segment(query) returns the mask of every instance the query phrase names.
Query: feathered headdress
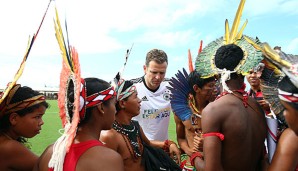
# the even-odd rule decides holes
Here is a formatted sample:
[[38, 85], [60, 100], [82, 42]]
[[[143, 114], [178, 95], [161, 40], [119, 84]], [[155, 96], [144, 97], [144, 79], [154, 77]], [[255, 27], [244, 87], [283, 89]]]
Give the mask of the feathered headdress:
[[[55, 29], [57, 41], [59, 45], [61, 52], [63, 60], [63, 64], [62, 69], [60, 76], [60, 86], [58, 98], [58, 104], [60, 111], [60, 115], [64, 129], [64, 133], [55, 143], [53, 147], [53, 153], [48, 166], [56, 171], [62, 171], [65, 157], [66, 153], [68, 152], [76, 134], [78, 123], [85, 118], [86, 109], [97, 105], [103, 102], [108, 100], [116, 95], [116, 93], [113, 87], [109, 87], [106, 89], [88, 96], [87, 97], [87, 92], [85, 80], [81, 77], [81, 73], [78, 54], [75, 48], [69, 45], [69, 42], [67, 28], [67, 24], [65, 20], [66, 36], [63, 33], [59, 18], [57, 9], [55, 7], [56, 17], [54, 20]], [[73, 100], [69, 97], [73, 96]]]
[[[56, 36], [61, 52], [63, 60], [62, 65], [62, 70], [60, 76], [60, 86], [58, 98], [58, 103], [60, 111], [60, 115], [64, 129], [64, 133], [55, 143], [53, 149], [53, 153], [51, 159], [49, 163], [49, 168], [54, 168], [54, 170], [63, 170], [63, 165], [65, 156], [70, 147], [75, 136], [78, 123], [80, 119], [79, 115], [80, 101], [80, 91], [83, 86], [81, 86], [81, 74], [77, 50], [69, 45], [68, 34], [65, 37], [63, 33], [59, 18], [57, 8], [55, 8], [56, 16], [54, 21]], [[74, 89], [74, 93], [73, 110], [72, 112], [73, 114], [71, 122], [68, 114], [69, 112], [67, 107], [68, 103], [72, 103], [67, 99], [68, 93], [68, 87], [73, 85]], [[64, 24], [66, 25], [66, 20]], [[67, 34], [67, 26], [66, 27]]]
[[117, 73], [116, 75], [110, 83], [114, 88], [116, 88], [118, 83], [122, 78], [122, 75], [126, 66], [128, 59], [129, 56], [133, 47], [133, 43], [130, 49], [127, 49], [125, 57], [125, 61], [122, 67]]
[[16, 83], [21, 76], [23, 72], [26, 62], [27, 59], [31, 50], [36, 39], [40, 29], [42, 25], [46, 15], [51, 2], [51, 0], [50, 0], [47, 7], [40, 24], [36, 32], [31, 39], [30, 37], [29, 37], [26, 51], [22, 61], [19, 68], [14, 77], [12, 82], [8, 83], [8, 84], [5, 90], [1, 93], [0, 94], [0, 106], [7, 96], [11, 90], [16, 84]]
[[171, 78], [169, 82], [169, 83], [171, 87], [168, 87], [171, 92], [171, 95], [170, 100], [172, 109], [175, 114], [176, 115], [183, 121], [190, 119], [192, 112], [190, 107], [188, 101], [189, 94], [191, 90], [189, 85], [188, 82], [189, 76], [186, 70], [183, 68], [182, 72], [178, 70], [178, 72], [179, 73], [175, 74], [176, 78], [174, 77]]
[[[178, 116], [180, 120], [184, 121], [190, 119], [191, 115], [195, 114], [200, 116], [197, 108], [195, 105], [195, 100], [194, 98], [191, 94], [190, 96], [191, 88], [188, 83], [189, 75], [185, 69], [183, 67], [182, 72], [179, 69], [177, 74], [175, 74], [176, 78], [172, 77], [169, 82], [169, 83], [171, 87], [168, 87], [171, 92], [171, 106], [176, 116]], [[188, 50], [188, 63], [189, 71], [190, 73], [194, 71], [192, 60], [192, 58], [190, 50]], [[202, 51], [202, 46], [203, 42], [201, 39], [200, 44], [200, 46], [198, 52], [198, 56]]]
[[[189, 48], [188, 50], [188, 60], [189, 72], [195, 71], [194, 70], [194, 66], [193, 65], [191, 53]], [[198, 54], [196, 55], [198, 55], [202, 52], [202, 48], [203, 42], [201, 39], [200, 44], [200, 46], [198, 50]]]
[[284, 74], [288, 76], [293, 84], [298, 88], [298, 57], [297, 55], [287, 54], [281, 51], [278, 52], [273, 50], [267, 43], [258, 44], [256, 43], [248, 37], [245, 37], [246, 40], [258, 50], [262, 52], [266, 59], [269, 61], [281, 70]]
[[[244, 75], [248, 74], [249, 70], [253, 68], [256, 65], [263, 59], [261, 51], [257, 50], [250, 44], [245, 39], [242, 34], [245, 27], [247, 23], [247, 19], [246, 21], [238, 32], [238, 29], [241, 17], [245, 2], [245, 0], [241, 0], [231, 29], [230, 31], [229, 26], [228, 20], [225, 21], [225, 32], [224, 36], [208, 44], [202, 51], [198, 56], [196, 60], [196, 70], [203, 76], [201, 77], [207, 78], [219, 74], [221, 75], [221, 82], [225, 91], [232, 92], [228, 88], [225, 82], [228, 80], [231, 73], [235, 73]], [[234, 44], [239, 46], [243, 50], [244, 54], [242, 61], [237, 65], [233, 71], [229, 71], [225, 69], [221, 69], [217, 68], [214, 62], [215, 53], [220, 47], [229, 44]], [[256, 42], [258, 40], [253, 40]]]

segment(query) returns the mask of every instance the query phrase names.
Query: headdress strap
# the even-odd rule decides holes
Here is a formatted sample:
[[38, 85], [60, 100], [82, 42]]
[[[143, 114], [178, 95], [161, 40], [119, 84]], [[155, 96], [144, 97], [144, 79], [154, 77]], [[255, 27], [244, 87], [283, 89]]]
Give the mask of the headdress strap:
[[225, 90], [229, 92], [229, 93], [233, 93], [232, 92], [228, 87], [226, 83], [226, 81], [230, 80], [230, 77], [231, 73], [236, 73], [236, 71], [232, 71], [228, 70], [225, 68], [223, 69], [217, 69], [218, 72], [221, 76], [221, 83], [224, 91]]

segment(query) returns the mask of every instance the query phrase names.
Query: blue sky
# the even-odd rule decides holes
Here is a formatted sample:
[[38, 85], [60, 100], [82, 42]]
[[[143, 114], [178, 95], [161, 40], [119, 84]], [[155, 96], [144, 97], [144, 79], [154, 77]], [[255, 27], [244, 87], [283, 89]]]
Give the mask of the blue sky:
[[[220, 37], [224, 34], [224, 23], [227, 18], [231, 26], [240, 0], [230, 0], [131, 0], [121, 1], [111, 0], [107, 1], [89, 0], [56, 0], [61, 18], [67, 18], [70, 41], [78, 50], [83, 77], [97, 77], [110, 81], [122, 66], [124, 62], [124, 56], [127, 49], [134, 45], [123, 74], [124, 79], [136, 78], [143, 75], [143, 66], [146, 54], [150, 49], [155, 48], [163, 49], [169, 56], [169, 64], [166, 77], [172, 77], [177, 71], [187, 66], [187, 52], [190, 48], [194, 60], [201, 40], [203, 40], [205, 46], [213, 40]], [[11, 0], [0, 2], [0, 20], [1, 24], [0, 31], [0, 88], [4, 87], [13, 77], [23, 57], [29, 36], [35, 33], [49, 0]], [[261, 41], [269, 43], [273, 47], [278, 44], [287, 53], [298, 54], [298, 0], [246, 0], [241, 22], [241, 26], [247, 18], [248, 22], [244, 34], [253, 37], [258, 36]], [[49, 87], [58, 87], [62, 60], [54, 32], [53, 18], [54, 14], [54, 2], [52, 4], [29, 57], [23, 74], [19, 81], [23, 85], [39, 88], [45, 85]]]

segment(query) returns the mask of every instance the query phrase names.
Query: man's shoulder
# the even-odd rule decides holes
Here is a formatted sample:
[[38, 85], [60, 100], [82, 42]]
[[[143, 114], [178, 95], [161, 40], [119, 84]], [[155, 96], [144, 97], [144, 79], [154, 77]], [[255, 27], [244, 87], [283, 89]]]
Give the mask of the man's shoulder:
[[143, 75], [142, 77], [134, 78], [135, 79], [130, 79], [131, 82], [134, 83], [134, 84], [143, 82]]

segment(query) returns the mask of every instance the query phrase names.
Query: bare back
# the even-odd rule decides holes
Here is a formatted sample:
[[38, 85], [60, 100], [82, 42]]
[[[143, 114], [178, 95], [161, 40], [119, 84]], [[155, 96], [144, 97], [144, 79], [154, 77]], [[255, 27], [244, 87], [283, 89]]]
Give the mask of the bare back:
[[[217, 137], [205, 137], [204, 141], [205, 169], [208, 170], [218, 170], [241, 171], [256, 171], [259, 167], [264, 154], [264, 142], [266, 135], [266, 124], [264, 115], [262, 113], [261, 109], [258, 105], [254, 105], [258, 109], [253, 109], [250, 107], [245, 108], [242, 100], [231, 94], [229, 94], [222, 97], [214, 102], [209, 104], [203, 111], [202, 127], [204, 133], [217, 132], [224, 134], [224, 140], [222, 141]], [[258, 103], [252, 99], [249, 99], [250, 103]]]

